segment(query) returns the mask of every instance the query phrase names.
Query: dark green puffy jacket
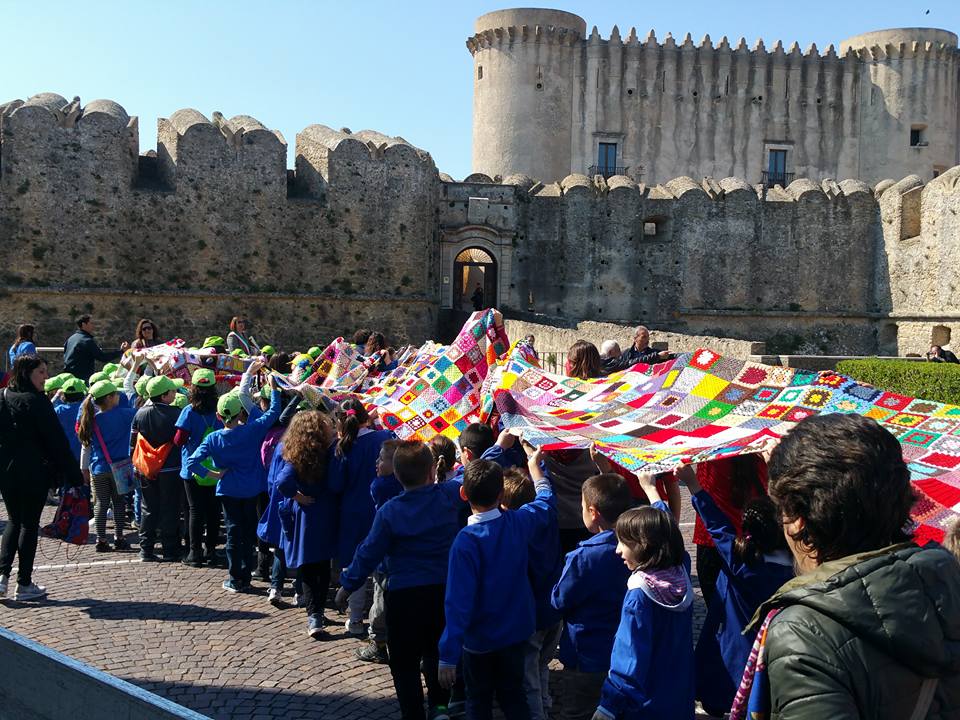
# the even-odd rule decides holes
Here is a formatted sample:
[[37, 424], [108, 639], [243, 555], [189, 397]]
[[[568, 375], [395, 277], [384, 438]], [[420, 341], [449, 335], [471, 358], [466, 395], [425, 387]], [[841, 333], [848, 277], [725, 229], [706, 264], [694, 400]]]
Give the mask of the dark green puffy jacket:
[[757, 612], [756, 623], [773, 607], [783, 608], [769, 626], [765, 645], [772, 704], [772, 718], [782, 720], [811, 720], [859, 718], [863, 720], [909, 720], [914, 712], [924, 678], [938, 678], [938, 685], [926, 716], [930, 720], [960, 719], [960, 564], [952, 554], [933, 542], [922, 548], [910, 542], [833, 561], [789, 582]]

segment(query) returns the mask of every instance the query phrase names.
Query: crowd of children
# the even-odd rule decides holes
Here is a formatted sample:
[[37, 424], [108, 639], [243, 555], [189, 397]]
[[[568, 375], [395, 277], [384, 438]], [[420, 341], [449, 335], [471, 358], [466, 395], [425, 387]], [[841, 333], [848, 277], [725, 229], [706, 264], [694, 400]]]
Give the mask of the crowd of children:
[[[346, 612], [345, 633], [369, 641], [357, 650], [358, 660], [389, 663], [403, 719], [439, 720], [465, 712], [468, 718], [491, 719], [495, 700], [507, 720], [550, 717], [549, 663], [558, 656], [563, 678], [558, 716], [566, 720], [621, 718], [692, 718], [697, 700], [710, 715], [729, 711], [756, 634], [744, 631], [758, 607], [794, 574], [776, 509], [763, 492], [762, 460], [757, 456], [751, 494], [732, 502], [704, 491], [691, 466], [666, 477], [630, 476], [594, 451], [574, 459], [589, 468], [572, 486], [565, 480], [555, 493], [549, 468], [564, 464], [506, 431], [470, 424], [455, 443], [442, 435], [427, 443], [397, 440], [359, 400], [345, 400], [331, 414], [280, 388], [260, 357], [251, 363], [238, 388], [220, 394], [213, 370], [197, 369], [188, 387], [137, 363], [126, 370], [110, 364], [86, 382], [60, 375], [46, 383], [58, 417], [93, 494], [97, 552], [129, 550], [125, 534], [129, 513], [138, 527], [142, 561], [181, 561], [193, 567], [217, 566], [221, 520], [225, 528], [226, 592], [248, 592], [255, 577], [270, 581], [268, 601], [282, 607], [284, 582], [294, 580], [294, 604], [306, 610], [306, 634], [318, 640], [332, 637], [324, 613], [331, 581], [340, 578], [335, 604]], [[717, 571], [700, 639], [693, 641], [694, 586], [677, 519], [678, 484], [686, 485]], [[580, 508], [582, 540], [564, 549], [557, 506]], [[369, 332], [364, 348], [382, 354], [382, 336]], [[272, 547], [272, 565], [265, 570], [260, 556]], [[114, 535], [106, 533], [112, 512]]]

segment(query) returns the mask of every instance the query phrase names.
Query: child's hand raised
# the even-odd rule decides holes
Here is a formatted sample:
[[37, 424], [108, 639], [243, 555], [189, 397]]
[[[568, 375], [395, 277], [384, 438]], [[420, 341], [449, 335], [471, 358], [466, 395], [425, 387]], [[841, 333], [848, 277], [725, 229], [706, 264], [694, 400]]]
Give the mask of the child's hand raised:
[[590, 455], [591, 459], [601, 473], [608, 473], [612, 471], [612, 467], [609, 459], [600, 453], [596, 443], [592, 443], [590, 449]]

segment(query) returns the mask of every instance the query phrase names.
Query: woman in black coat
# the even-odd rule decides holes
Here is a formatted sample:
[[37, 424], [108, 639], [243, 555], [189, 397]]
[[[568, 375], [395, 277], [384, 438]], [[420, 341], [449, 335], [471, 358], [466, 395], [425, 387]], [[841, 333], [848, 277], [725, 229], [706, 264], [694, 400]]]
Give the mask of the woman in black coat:
[[14, 557], [19, 555], [16, 600], [35, 600], [45, 597], [46, 589], [32, 582], [32, 572], [38, 539], [40, 518], [49, 489], [65, 484], [78, 485], [83, 483], [82, 475], [50, 401], [42, 391], [48, 375], [46, 361], [35, 355], [23, 355], [16, 359], [12, 372], [12, 381], [0, 396], [0, 490], [8, 518], [0, 544], [0, 598], [6, 595]]

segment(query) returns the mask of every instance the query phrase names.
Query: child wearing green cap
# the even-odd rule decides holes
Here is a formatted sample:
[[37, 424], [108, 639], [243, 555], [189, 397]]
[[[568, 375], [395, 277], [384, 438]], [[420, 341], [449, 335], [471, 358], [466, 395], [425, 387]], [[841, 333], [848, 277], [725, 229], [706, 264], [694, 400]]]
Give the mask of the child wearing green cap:
[[[256, 504], [257, 496], [266, 490], [266, 471], [261, 463], [260, 448], [267, 433], [281, 414], [281, 395], [275, 380], [271, 378], [272, 395], [269, 410], [256, 419], [248, 421], [248, 415], [237, 393], [228, 393], [220, 397], [217, 404], [217, 413], [225, 427], [208, 435], [186, 461], [187, 471], [204, 479], [217, 479], [217, 495], [222, 505], [226, 522], [226, 547], [229, 575], [222, 587], [230, 593], [249, 589], [254, 567], [254, 549], [257, 521]], [[212, 471], [203, 466], [203, 460], [211, 458], [220, 470]]]
[[79, 462], [81, 455], [81, 448], [76, 429], [77, 423], [82, 402], [88, 391], [86, 384], [78, 378], [71, 378], [62, 383], [59, 391], [63, 401], [53, 408], [63, 429], [75, 459]]
[[192, 377], [188, 405], [182, 410], [176, 422], [177, 432], [173, 441], [181, 450], [181, 477], [189, 508], [189, 551], [183, 563], [195, 567], [201, 567], [204, 563], [214, 567], [217, 562], [215, 550], [218, 541], [221, 509], [216, 497], [216, 482], [204, 482], [202, 477], [188, 471], [188, 460], [208, 435], [224, 427], [217, 415], [218, 395], [214, 370], [202, 368], [195, 371]]
[[154, 478], [141, 477], [140, 559], [146, 562], [156, 561], [155, 546], [159, 538], [164, 561], [177, 561], [181, 560], [182, 550], [178, 533], [181, 499], [183, 490], [180, 478], [181, 454], [174, 449], [174, 438], [180, 411], [171, 404], [183, 381], [161, 375], [150, 378], [146, 386], [146, 393], [151, 403], [140, 408], [133, 419], [130, 438], [131, 449], [142, 440], [149, 444], [154, 450], [167, 453], [162, 466]]
[[[128, 550], [129, 546], [124, 536], [125, 526], [125, 503], [118, 490], [111, 468], [111, 464], [130, 457], [130, 430], [135, 412], [132, 408], [120, 407], [119, 393], [115, 385], [108, 380], [101, 380], [91, 386], [88, 395], [81, 406], [77, 426], [77, 435], [81, 444], [81, 465], [86, 481], [92, 486], [95, 503], [95, 524], [97, 535], [96, 552], [107, 552], [113, 550]], [[106, 536], [107, 510], [112, 506], [115, 527], [114, 544], [112, 548]]]

